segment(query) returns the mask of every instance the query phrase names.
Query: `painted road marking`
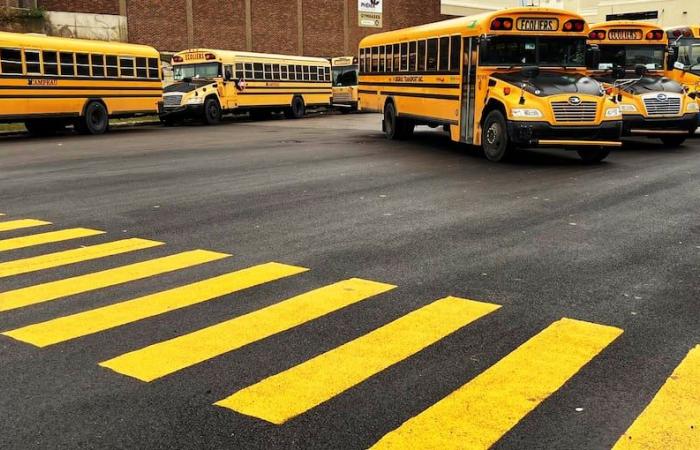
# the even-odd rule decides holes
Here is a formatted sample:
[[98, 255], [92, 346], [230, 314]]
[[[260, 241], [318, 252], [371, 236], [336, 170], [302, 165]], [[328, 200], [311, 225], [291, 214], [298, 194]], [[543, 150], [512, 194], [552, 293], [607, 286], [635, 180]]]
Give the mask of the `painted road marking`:
[[354, 278], [342, 281], [296, 296], [281, 302], [233, 319], [111, 359], [100, 364], [117, 372], [148, 382], [191, 366], [292, 328], [373, 296], [394, 289], [392, 285]]
[[4, 251], [20, 249], [44, 244], [60, 242], [79, 238], [88, 237], [105, 233], [104, 231], [82, 228], [74, 228], [26, 236], [0, 240], [0, 252]]
[[387, 434], [372, 448], [379, 449], [426, 448], [453, 449], [488, 449], [524, 417], [559, 388], [622, 333], [621, 329], [564, 318], [555, 322], [468, 383], [416, 416], [403, 423], [399, 428]]
[[164, 257], [79, 276], [59, 280], [0, 293], [0, 312], [24, 307], [57, 299], [145, 278], [221, 259], [231, 255], [203, 250], [194, 250]]
[[258, 285], [303, 272], [309, 269], [272, 262], [244, 269], [194, 283], [134, 299], [36, 324], [2, 333], [7, 336], [40, 347], [44, 347], [99, 332], [200, 303]]
[[327, 401], [376, 374], [405, 359], [474, 321], [498, 309], [499, 305], [484, 303], [453, 297], [447, 297], [425, 306], [363, 336], [240, 391], [216, 403], [216, 405], [277, 424], [281, 424]]
[[162, 245], [162, 242], [147, 240], [136, 238], [132, 238], [106, 243], [89, 246], [33, 257], [0, 263], [0, 278], [42, 270], [100, 258], [149, 248]]
[[50, 225], [52, 223], [44, 221], [32, 219], [19, 219], [21, 220], [16, 220], [0, 222], [0, 232], [4, 231], [8, 231], [27, 228], [46, 225]]
[[651, 402], [614, 446], [614, 450], [633, 449], [700, 449], [700, 345], [692, 349], [661, 388]]

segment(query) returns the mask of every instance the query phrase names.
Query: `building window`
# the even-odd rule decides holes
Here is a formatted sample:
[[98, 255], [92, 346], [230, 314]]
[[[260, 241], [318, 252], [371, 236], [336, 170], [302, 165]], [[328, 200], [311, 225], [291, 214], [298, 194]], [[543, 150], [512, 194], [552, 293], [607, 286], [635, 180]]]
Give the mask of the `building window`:
[[636, 12], [616, 14], [610, 14], [606, 15], [606, 21], [619, 20], [653, 20], [658, 19], [658, 11], [646, 11], [642, 12]]

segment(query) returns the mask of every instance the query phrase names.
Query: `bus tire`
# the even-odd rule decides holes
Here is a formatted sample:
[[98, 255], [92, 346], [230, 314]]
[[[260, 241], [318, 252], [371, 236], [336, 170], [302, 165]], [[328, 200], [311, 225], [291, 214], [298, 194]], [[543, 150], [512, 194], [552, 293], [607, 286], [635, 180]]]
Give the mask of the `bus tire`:
[[589, 164], [596, 164], [601, 162], [608, 157], [610, 153], [610, 149], [602, 147], [595, 149], [578, 149], [577, 152], [580, 158], [584, 163]]
[[292, 100], [291, 104], [289, 109], [285, 111], [285, 117], [293, 119], [302, 119], [305, 115], [305, 104], [303, 98], [299, 96], [295, 96]]
[[682, 145], [686, 141], [687, 136], [683, 135], [673, 135], [669, 136], [664, 136], [660, 138], [664, 145], [671, 148], [676, 148]]
[[62, 123], [54, 120], [40, 119], [34, 119], [25, 121], [24, 125], [30, 135], [35, 136], [52, 136], [56, 134], [59, 130], [66, 127]]
[[216, 125], [220, 123], [222, 115], [221, 107], [218, 100], [214, 97], [206, 98], [203, 106], [202, 119], [205, 125]]
[[385, 107], [384, 112], [384, 130], [386, 138], [393, 140], [401, 140], [410, 137], [414, 130], [415, 125], [414, 122], [397, 116], [396, 108], [393, 102], [389, 102]]
[[510, 141], [508, 134], [506, 120], [502, 113], [498, 110], [493, 110], [488, 113], [484, 122], [483, 130], [482, 145], [486, 158], [491, 161], [498, 162], [506, 160], [513, 155], [513, 145]]
[[85, 108], [83, 116], [78, 119], [75, 125], [77, 131], [82, 134], [97, 135], [105, 133], [109, 127], [109, 118], [107, 110], [103, 103], [99, 101], [90, 101]]

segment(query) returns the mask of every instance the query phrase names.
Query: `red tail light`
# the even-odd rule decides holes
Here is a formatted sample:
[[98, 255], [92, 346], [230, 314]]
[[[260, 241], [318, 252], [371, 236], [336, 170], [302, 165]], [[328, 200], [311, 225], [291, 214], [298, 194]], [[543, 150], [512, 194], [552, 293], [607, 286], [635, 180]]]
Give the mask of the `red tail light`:
[[585, 26], [585, 22], [581, 20], [569, 20], [564, 24], [563, 29], [565, 31], [570, 32], [574, 31], [575, 32], [580, 32], [584, 30]]
[[606, 35], [606, 32], [601, 30], [602, 31], [593, 31], [589, 33], [589, 39], [601, 40], [605, 39]]
[[512, 30], [513, 26], [513, 22], [511, 19], [507, 18], [495, 18], [491, 23], [491, 29], [494, 30], [505, 30], [507, 31]]
[[173, 58], [173, 62], [180, 63], [178, 62], [183, 62], [183, 58], [180, 56], [174, 56]]
[[205, 54], [205, 59], [208, 60], [214, 60], [216, 58], [214, 54], [210, 53], [206, 53], [208, 54]]
[[659, 40], [663, 39], [663, 31], [659, 30], [652, 30], [654, 31], [649, 31], [646, 35], [646, 39], [649, 40]]
[[679, 30], [674, 30], [673, 33], [673, 37], [677, 38], [681, 36], [682, 32]]

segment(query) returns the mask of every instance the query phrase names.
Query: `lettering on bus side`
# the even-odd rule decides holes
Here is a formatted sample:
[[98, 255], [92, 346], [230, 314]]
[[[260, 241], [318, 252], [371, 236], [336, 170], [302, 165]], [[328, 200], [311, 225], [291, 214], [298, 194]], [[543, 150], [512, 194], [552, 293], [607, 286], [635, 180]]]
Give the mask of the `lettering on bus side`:
[[54, 79], [28, 79], [28, 85], [31, 86], [57, 86], [58, 84], [58, 80]]
[[407, 82], [405, 83], [414, 82], [423, 82], [423, 76], [395, 76], [392, 81], [397, 82]]
[[553, 32], [557, 31], [559, 27], [559, 23], [558, 19], [554, 18], [518, 18], [516, 22], [516, 26], [517, 30], [522, 31], [538, 31]]
[[642, 31], [638, 29], [633, 30], [619, 29], [611, 29], [608, 34], [608, 40], [642, 40]]
[[187, 53], [183, 55], [184, 60], [194, 60], [205, 59], [205, 53], [203, 52], [195, 52], [191, 53]]

